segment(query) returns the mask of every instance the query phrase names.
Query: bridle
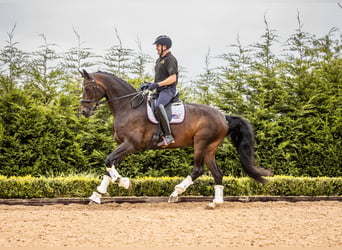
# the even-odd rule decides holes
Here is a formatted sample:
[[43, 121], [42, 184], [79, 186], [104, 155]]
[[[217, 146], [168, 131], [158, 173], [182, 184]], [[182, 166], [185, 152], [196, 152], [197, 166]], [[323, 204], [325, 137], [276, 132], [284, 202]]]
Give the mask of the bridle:
[[84, 82], [83, 85], [84, 86], [89, 83], [92, 83], [95, 95], [95, 100], [85, 99], [80, 100], [81, 104], [90, 103], [95, 103], [95, 106], [91, 107], [87, 106], [87, 107], [92, 109], [95, 110], [99, 105], [107, 103], [114, 101], [116, 101], [129, 97], [134, 96], [132, 99], [143, 94], [142, 91], [140, 91], [132, 93], [122, 96], [114, 98], [101, 101], [100, 99], [97, 99], [97, 94], [96, 96], [97, 90], [99, 90], [100, 89], [96, 82], [96, 81], [92, 76], [91, 79], [87, 81]]

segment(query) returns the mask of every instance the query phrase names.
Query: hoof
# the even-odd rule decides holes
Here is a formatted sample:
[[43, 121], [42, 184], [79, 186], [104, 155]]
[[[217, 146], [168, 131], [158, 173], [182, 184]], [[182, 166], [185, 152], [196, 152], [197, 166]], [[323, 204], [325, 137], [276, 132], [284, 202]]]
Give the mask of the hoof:
[[178, 198], [179, 198], [177, 190], [175, 190], [169, 197], [168, 203], [169, 201], [169, 203], [173, 203], [178, 202]]
[[132, 184], [129, 178], [127, 177], [121, 177], [118, 184], [120, 188], [121, 187], [122, 187], [126, 189], [130, 189], [132, 188]]
[[223, 201], [218, 201], [214, 200], [214, 201], [210, 203], [207, 205], [206, 204], [206, 209], [214, 209], [219, 206], [223, 204]]
[[208, 209], [212, 210], [216, 208], [216, 204], [214, 202], [210, 202], [212, 203], [207, 204], [205, 208]]
[[180, 196], [183, 192], [184, 194], [185, 188], [181, 187], [178, 184], [175, 188], [175, 189], [171, 195], [169, 197], [169, 201], [167, 202], [171, 203], [174, 202], [178, 202], [179, 194]]
[[90, 204], [92, 204], [92, 202], [99, 204], [101, 204], [101, 194], [100, 194], [97, 192], [93, 192], [93, 194], [89, 197], [90, 201], [89, 205]]
[[176, 196], [170, 196], [168, 200], [168, 203], [174, 203], [178, 202], [178, 196], [174, 197]]
[[222, 205], [224, 201], [222, 200], [224, 199], [214, 199], [212, 203], [214, 203], [216, 205]]

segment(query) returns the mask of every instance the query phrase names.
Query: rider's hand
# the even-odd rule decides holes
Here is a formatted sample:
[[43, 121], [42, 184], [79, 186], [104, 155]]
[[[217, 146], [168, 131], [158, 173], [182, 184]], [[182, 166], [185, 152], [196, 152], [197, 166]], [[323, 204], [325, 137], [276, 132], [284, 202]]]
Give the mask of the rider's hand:
[[139, 91], [145, 91], [143, 90], [148, 89], [149, 85], [150, 84], [142, 84], [141, 86], [140, 84]]
[[159, 86], [158, 83], [150, 83], [148, 87], [149, 90], [153, 90], [157, 88]]

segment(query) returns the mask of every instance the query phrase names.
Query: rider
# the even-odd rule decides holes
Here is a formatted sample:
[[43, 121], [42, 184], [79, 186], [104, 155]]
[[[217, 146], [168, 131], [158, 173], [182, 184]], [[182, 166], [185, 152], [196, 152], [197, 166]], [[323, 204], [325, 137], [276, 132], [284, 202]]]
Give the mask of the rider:
[[176, 92], [176, 86], [178, 79], [178, 64], [176, 58], [171, 54], [170, 50], [172, 43], [171, 39], [168, 36], [162, 35], [158, 36], [153, 44], [156, 45], [156, 49], [159, 57], [156, 61], [155, 68], [155, 79], [153, 83], [149, 83], [148, 88], [150, 91], [155, 89], [158, 95], [158, 99], [156, 105], [156, 113], [161, 126], [161, 128], [164, 134], [163, 139], [157, 146], [166, 146], [175, 142], [174, 138], [171, 133], [171, 130], [168, 118], [164, 108], [171, 100], [175, 96]]

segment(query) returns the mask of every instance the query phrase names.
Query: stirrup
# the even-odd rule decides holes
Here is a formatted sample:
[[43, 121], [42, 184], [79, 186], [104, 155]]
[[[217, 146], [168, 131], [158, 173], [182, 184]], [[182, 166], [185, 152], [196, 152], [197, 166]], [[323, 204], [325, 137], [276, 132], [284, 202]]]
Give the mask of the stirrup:
[[172, 135], [167, 135], [169, 136], [162, 136], [162, 141], [157, 144], [157, 146], [168, 146], [170, 144], [175, 143], [175, 141]]

